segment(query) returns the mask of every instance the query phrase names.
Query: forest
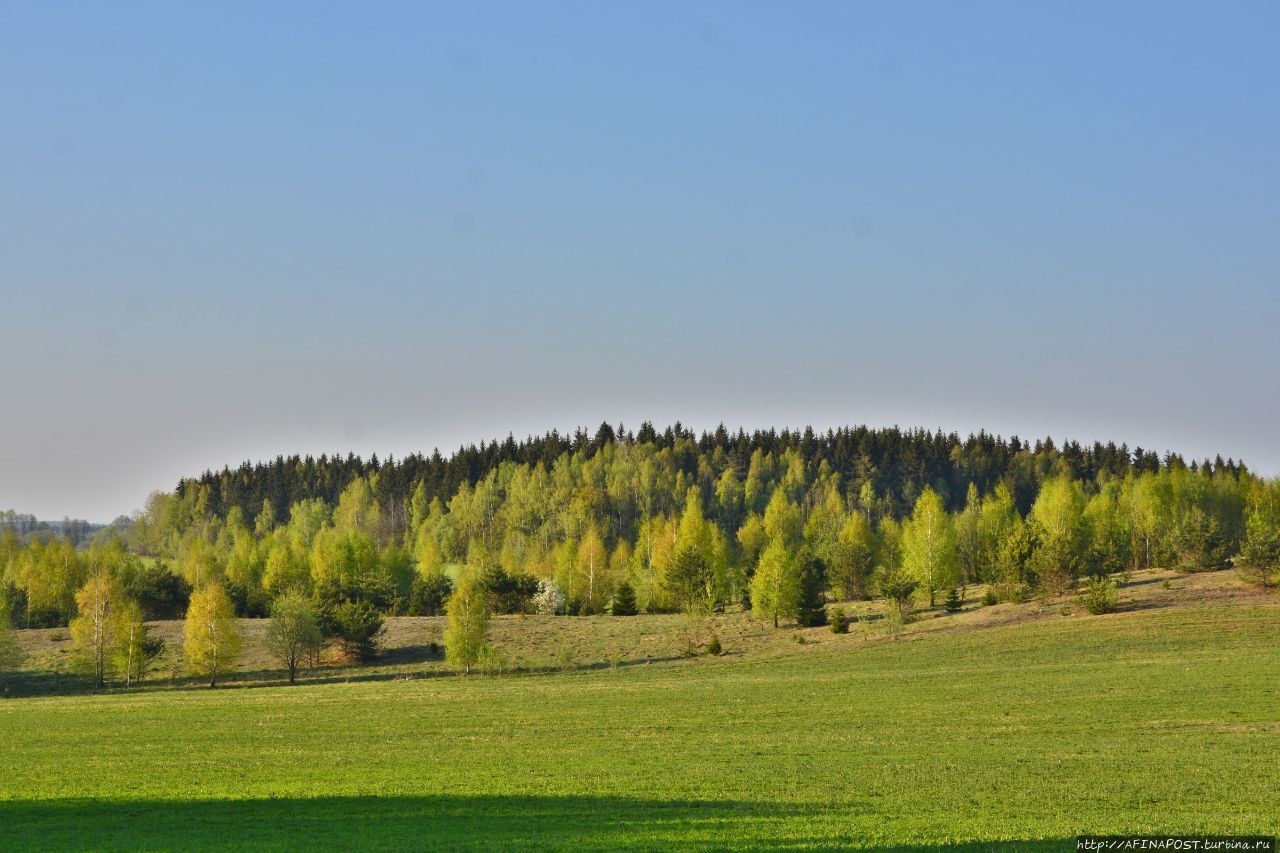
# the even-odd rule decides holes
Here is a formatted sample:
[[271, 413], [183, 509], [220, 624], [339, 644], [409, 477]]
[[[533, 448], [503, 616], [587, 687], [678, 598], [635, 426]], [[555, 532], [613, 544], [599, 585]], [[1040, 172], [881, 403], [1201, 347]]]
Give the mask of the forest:
[[[13, 627], [69, 626], [106, 598], [127, 602], [131, 623], [180, 618], [197, 604], [243, 617], [265, 617], [285, 606], [312, 610], [320, 630], [357, 658], [374, 654], [382, 615], [440, 615], [452, 596], [471, 595], [489, 611], [585, 614], [718, 610], [739, 605], [765, 621], [822, 624], [827, 602], [884, 597], [901, 619], [917, 608], [964, 598], [975, 584], [989, 601], [1021, 601], [1040, 592], [1059, 594], [1087, 581], [1105, 609], [1108, 575], [1157, 566], [1200, 572], [1236, 564], [1267, 586], [1280, 566], [1280, 482], [1260, 478], [1232, 459], [1190, 461], [1123, 445], [1062, 443], [891, 429], [692, 433], [677, 424], [659, 433], [647, 422], [635, 433], [612, 427], [462, 448], [450, 457], [293, 457], [206, 473], [151, 496], [143, 510], [79, 540], [5, 526], [0, 532], [0, 604]], [[127, 657], [143, 657], [142, 628], [119, 630], [139, 637]]]

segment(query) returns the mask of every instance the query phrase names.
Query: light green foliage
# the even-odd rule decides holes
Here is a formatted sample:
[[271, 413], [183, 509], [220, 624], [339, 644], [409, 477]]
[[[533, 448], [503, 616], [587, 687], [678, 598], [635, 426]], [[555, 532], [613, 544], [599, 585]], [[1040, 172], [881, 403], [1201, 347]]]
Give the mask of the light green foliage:
[[299, 666], [318, 652], [323, 642], [320, 630], [308, 597], [299, 590], [291, 590], [278, 597], [273, 604], [266, 637], [267, 646], [275, 657], [287, 669], [290, 683], [294, 683]]
[[0, 701], [0, 730], [13, 761], [0, 776], [0, 822], [6, 850], [100, 849], [293, 849], [309, 840], [333, 848], [652, 850], [804, 849], [1064, 851], [1074, 849], [1076, 833], [1280, 834], [1280, 732], [1274, 727], [1280, 668], [1273, 607], [1140, 612], [1115, 618], [1057, 620], [893, 643], [830, 635], [770, 659], [743, 661], [735, 644], [725, 641], [730, 657], [537, 676], [361, 682], [209, 692], [167, 691]]
[[960, 580], [963, 585], [979, 582], [984, 572], [984, 553], [981, 521], [982, 511], [982, 504], [976, 485], [969, 483], [965, 505], [955, 518], [955, 537]]
[[1032, 562], [1039, 584], [1061, 594], [1081, 572], [1086, 545], [1086, 532], [1083, 495], [1078, 484], [1061, 476], [1045, 481], [1028, 518], [1038, 539]]
[[930, 488], [926, 488], [917, 500], [911, 519], [904, 525], [902, 543], [902, 564], [904, 571], [918, 582], [920, 593], [928, 598], [930, 606], [935, 605], [937, 592], [955, 587], [958, 579], [958, 562], [953, 523], [946, 513], [940, 496]]
[[126, 687], [143, 680], [151, 655], [148, 642], [148, 631], [141, 607], [133, 600], [122, 598], [112, 613], [114, 642], [110, 651], [111, 664], [115, 672], [123, 675]]
[[783, 488], [779, 487], [773, 493], [765, 510], [763, 521], [766, 537], [770, 543], [776, 543], [792, 551], [798, 549], [803, 534], [803, 521], [799, 508], [789, 500]]
[[1107, 577], [1092, 577], [1088, 581], [1082, 596], [1082, 602], [1087, 612], [1093, 615], [1099, 615], [1109, 613], [1115, 609], [1117, 601], [1117, 587], [1114, 579]]
[[846, 600], [861, 597], [869, 593], [870, 581], [878, 558], [879, 542], [864, 514], [855, 512], [845, 518], [834, 544], [826, 558], [830, 582], [835, 590]]
[[240, 638], [231, 602], [221, 584], [209, 583], [192, 593], [184, 625], [184, 655], [188, 670], [193, 674], [209, 680], [209, 687], [215, 687], [218, 677], [233, 672], [240, 653]]
[[117, 612], [123, 603], [124, 594], [120, 583], [104, 571], [98, 571], [75, 596], [79, 615], [70, 622], [70, 633], [73, 640], [77, 666], [92, 677], [98, 687], [104, 686], [109, 670], [112, 655], [116, 644]]
[[444, 637], [446, 660], [454, 666], [462, 669], [468, 674], [481, 659], [487, 646], [487, 636], [489, 620], [489, 610], [483, 592], [469, 575], [464, 575], [458, 582], [447, 604], [447, 622]]
[[771, 620], [776, 628], [781, 618], [793, 618], [797, 613], [801, 593], [799, 567], [795, 558], [782, 541], [772, 541], [762, 552], [750, 585], [751, 600], [753, 615], [762, 620]]

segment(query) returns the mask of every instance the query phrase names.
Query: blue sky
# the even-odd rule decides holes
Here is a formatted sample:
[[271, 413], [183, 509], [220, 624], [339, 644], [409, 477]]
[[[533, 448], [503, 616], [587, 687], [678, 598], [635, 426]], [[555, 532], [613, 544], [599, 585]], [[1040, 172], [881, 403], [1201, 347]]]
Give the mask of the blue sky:
[[1221, 452], [1277, 474], [1280, 348], [1280, 7], [1273, 3], [893, 3], [55, 4], [0, 1], [0, 351], [7, 372], [0, 432], [0, 507], [105, 520], [141, 505], [148, 492], [209, 467], [290, 452], [404, 452], [609, 421], [764, 426], [870, 423], [1121, 441], [1198, 456]]

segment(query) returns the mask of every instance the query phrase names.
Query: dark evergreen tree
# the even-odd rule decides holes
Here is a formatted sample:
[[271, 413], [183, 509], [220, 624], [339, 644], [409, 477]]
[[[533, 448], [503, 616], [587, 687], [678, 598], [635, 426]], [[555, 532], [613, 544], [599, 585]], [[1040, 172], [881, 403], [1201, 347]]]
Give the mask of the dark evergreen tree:
[[615, 589], [610, 611], [613, 616], [632, 616], [637, 615], [637, 604], [634, 590], [629, 583], [624, 582]]
[[825, 625], [827, 621], [825, 594], [826, 580], [824, 563], [816, 557], [807, 553], [801, 555], [800, 574], [800, 599], [796, 620], [799, 627], [812, 627]]

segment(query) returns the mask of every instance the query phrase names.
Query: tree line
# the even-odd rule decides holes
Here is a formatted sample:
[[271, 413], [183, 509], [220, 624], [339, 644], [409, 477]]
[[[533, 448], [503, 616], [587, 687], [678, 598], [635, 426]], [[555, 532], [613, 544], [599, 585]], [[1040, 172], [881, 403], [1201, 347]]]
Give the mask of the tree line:
[[[691, 435], [677, 426], [659, 434], [646, 424], [637, 435], [603, 425], [596, 433], [487, 445], [442, 461], [283, 460], [235, 472], [236, 491], [211, 474], [150, 498], [144, 510], [78, 549], [68, 539], [28, 539], [0, 530], [0, 597], [15, 626], [65, 626], [84, 612], [77, 596], [91, 579], [109, 577], [148, 619], [181, 618], [194, 592], [216, 583], [239, 616], [267, 616], [286, 593], [305, 596], [327, 633], [357, 657], [367, 654], [385, 614], [439, 614], [462, 576], [473, 579], [492, 611], [586, 613], [715, 609], [742, 604], [772, 622], [797, 618], [806, 601], [884, 596], [904, 610], [984, 583], [997, 598], [1017, 600], [1039, 589], [1063, 591], [1081, 578], [1160, 565], [1209, 570], [1235, 560], [1269, 584], [1280, 559], [1280, 488], [1231, 460], [1185, 464], [1180, 457], [1118, 447], [972, 436], [857, 428], [817, 435], [813, 431]], [[322, 478], [336, 495], [303, 496], [280, 509], [269, 495], [248, 513], [241, 503], [274, 488], [307, 490], [310, 476]], [[457, 474], [457, 488], [442, 496], [443, 476], [405, 481], [415, 465]]]

